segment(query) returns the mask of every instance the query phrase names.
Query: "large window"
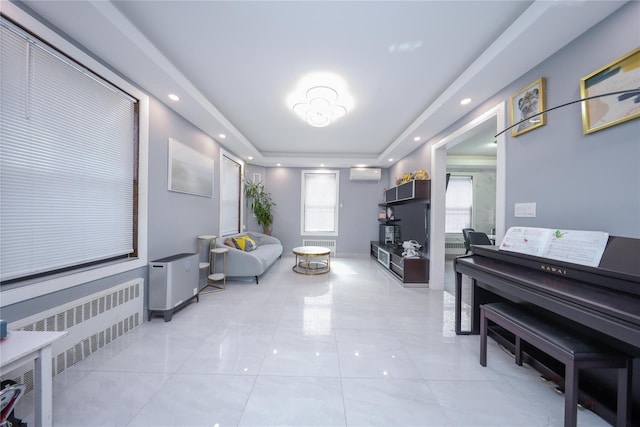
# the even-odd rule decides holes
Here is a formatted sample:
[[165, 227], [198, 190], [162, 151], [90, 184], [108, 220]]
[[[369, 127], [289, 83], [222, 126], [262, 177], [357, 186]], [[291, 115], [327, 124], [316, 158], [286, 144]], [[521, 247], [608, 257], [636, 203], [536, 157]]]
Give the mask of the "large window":
[[304, 170], [302, 172], [301, 217], [301, 235], [338, 235], [338, 211], [339, 189], [339, 171], [325, 170], [314, 171]]
[[449, 180], [446, 195], [446, 218], [445, 233], [461, 233], [463, 228], [468, 228], [472, 226], [472, 203], [473, 199], [472, 186], [472, 176], [454, 176], [452, 175]]
[[220, 235], [223, 236], [239, 233], [242, 228], [242, 223], [241, 218], [242, 212], [241, 181], [243, 174], [243, 162], [221, 149], [221, 170], [220, 174], [221, 178], [220, 193]]
[[5, 19], [1, 17], [0, 58], [1, 64], [0, 153], [0, 280], [12, 282], [35, 276], [76, 269], [93, 264], [136, 256], [137, 242], [137, 190], [138, 104], [137, 100]]

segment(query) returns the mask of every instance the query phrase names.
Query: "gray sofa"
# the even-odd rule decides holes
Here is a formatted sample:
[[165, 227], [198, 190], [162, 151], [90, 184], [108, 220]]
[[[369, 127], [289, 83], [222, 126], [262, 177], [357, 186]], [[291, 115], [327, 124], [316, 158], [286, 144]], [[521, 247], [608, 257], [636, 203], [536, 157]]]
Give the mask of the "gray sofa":
[[[281, 255], [283, 251], [283, 247], [280, 241], [275, 237], [256, 232], [249, 231], [216, 239], [216, 247], [229, 249], [226, 258], [226, 273], [227, 277], [255, 277], [257, 285], [259, 282], [259, 276], [263, 274]], [[257, 242], [257, 247], [254, 251], [247, 252], [225, 245], [224, 241], [226, 238], [239, 236], [244, 234], [248, 235]], [[215, 272], [223, 272], [223, 259], [219, 255], [216, 260]]]

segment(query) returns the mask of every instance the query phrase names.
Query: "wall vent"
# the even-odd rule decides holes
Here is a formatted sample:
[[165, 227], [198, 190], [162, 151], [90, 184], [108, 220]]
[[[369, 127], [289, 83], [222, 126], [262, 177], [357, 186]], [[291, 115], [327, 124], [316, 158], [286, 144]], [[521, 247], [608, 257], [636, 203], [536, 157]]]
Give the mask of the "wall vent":
[[319, 240], [303, 239], [302, 244], [302, 246], [306, 246], [325, 247], [331, 250], [331, 254], [334, 258], [336, 255], [336, 240]]
[[[143, 279], [136, 279], [111, 288], [14, 322], [8, 325], [10, 330], [41, 331], [68, 331], [68, 335], [52, 343], [52, 356], [53, 376], [58, 375], [68, 368], [89, 356], [135, 327], [139, 326], [143, 320], [144, 283]], [[2, 379], [11, 379], [24, 384], [27, 392], [33, 389], [34, 381], [33, 362], [22, 366], [4, 375]]]

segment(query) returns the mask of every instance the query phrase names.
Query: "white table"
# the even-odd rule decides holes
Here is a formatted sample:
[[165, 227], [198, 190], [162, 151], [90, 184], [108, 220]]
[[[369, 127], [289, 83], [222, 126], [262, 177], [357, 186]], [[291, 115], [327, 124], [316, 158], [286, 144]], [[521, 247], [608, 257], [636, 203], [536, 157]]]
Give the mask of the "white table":
[[58, 332], [14, 331], [9, 331], [7, 337], [0, 342], [0, 376], [5, 374], [24, 364], [34, 361], [35, 422], [37, 426], [48, 427], [52, 425], [52, 351], [51, 346], [54, 341], [68, 334], [68, 331]]

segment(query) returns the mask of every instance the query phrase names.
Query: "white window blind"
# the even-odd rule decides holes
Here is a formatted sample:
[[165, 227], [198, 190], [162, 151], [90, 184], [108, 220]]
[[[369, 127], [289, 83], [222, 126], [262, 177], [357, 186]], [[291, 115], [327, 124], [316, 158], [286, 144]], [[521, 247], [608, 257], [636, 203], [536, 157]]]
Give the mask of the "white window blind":
[[472, 176], [451, 176], [448, 185], [446, 195], [446, 214], [445, 233], [461, 233], [463, 228], [467, 228], [471, 227], [472, 219], [472, 203], [473, 199], [472, 184]]
[[221, 213], [220, 217], [221, 225], [221, 235], [226, 236], [232, 234], [239, 233], [241, 224], [240, 217], [241, 195], [240, 193], [241, 189], [242, 165], [233, 159], [223, 154], [222, 156], [221, 177], [221, 203], [220, 207]]
[[101, 79], [2, 18], [0, 43], [1, 67], [0, 154], [0, 230], [1, 236], [0, 279], [4, 281], [48, 272], [131, 254], [134, 250], [134, 207], [136, 131], [136, 100]]
[[301, 233], [304, 235], [337, 235], [338, 231], [338, 219], [339, 171], [302, 171], [302, 227]]

